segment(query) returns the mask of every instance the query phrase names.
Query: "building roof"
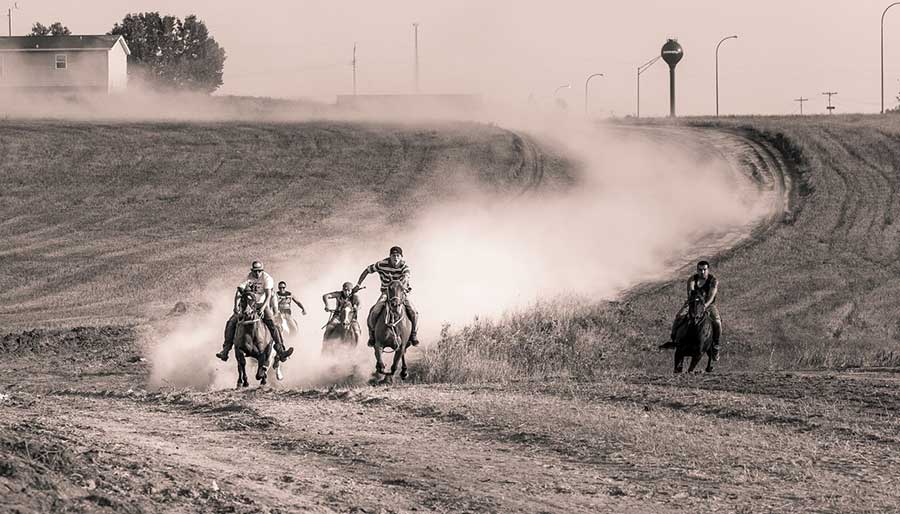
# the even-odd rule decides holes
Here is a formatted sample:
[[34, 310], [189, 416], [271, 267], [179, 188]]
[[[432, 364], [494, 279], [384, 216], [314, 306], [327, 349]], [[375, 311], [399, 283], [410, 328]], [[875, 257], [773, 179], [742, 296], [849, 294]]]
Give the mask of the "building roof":
[[110, 50], [118, 43], [122, 44], [126, 52], [130, 56], [130, 51], [121, 35], [71, 35], [69, 36], [24, 36], [0, 37], [0, 51], [37, 51], [82, 50]]

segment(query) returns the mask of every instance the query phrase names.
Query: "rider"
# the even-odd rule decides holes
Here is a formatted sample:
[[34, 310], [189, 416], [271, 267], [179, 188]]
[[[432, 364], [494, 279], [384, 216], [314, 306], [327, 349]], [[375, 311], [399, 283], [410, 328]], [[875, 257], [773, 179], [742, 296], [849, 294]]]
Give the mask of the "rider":
[[364, 269], [353, 289], [353, 294], [358, 291], [367, 275], [378, 272], [381, 282], [381, 294], [378, 300], [371, 309], [367, 321], [369, 335], [368, 346], [375, 346], [374, 331], [376, 321], [387, 300], [387, 289], [390, 283], [396, 280], [401, 282], [407, 292], [404, 302], [407, 314], [411, 323], [411, 330], [409, 342], [413, 347], [419, 344], [417, 337], [418, 314], [409, 301], [409, 293], [411, 288], [409, 284], [410, 270], [403, 257], [402, 249], [398, 246], [394, 246], [389, 251], [389, 257], [373, 264]]
[[697, 272], [690, 277], [687, 283], [687, 293], [688, 299], [676, 315], [672, 328], [671, 341], [662, 346], [667, 347], [674, 346], [678, 330], [684, 320], [688, 311], [691, 294], [698, 290], [702, 292], [706, 300], [705, 307], [712, 323], [713, 332], [712, 357], [714, 361], [718, 360], [722, 327], [721, 319], [716, 304], [718, 285], [718, 279], [709, 272], [710, 263], [702, 259], [697, 265]]
[[291, 321], [293, 321], [291, 312], [292, 302], [298, 306], [301, 310], [302, 315], [307, 315], [304, 305], [293, 297], [292, 293], [286, 290], [286, 282], [280, 280], [275, 296], [277, 303], [278, 314]]
[[280, 361], [284, 362], [293, 352], [293, 347], [285, 350], [280, 331], [275, 324], [270, 303], [271, 302], [274, 279], [265, 271], [262, 262], [254, 261], [251, 266], [251, 270], [245, 281], [238, 285], [234, 302], [234, 312], [227, 322], [225, 330], [225, 338], [222, 351], [215, 355], [220, 359], [227, 362], [229, 352], [233, 345], [233, 341], [240, 311], [240, 300], [244, 291], [249, 291], [256, 295], [258, 314], [268, 329], [274, 341], [275, 350]]
[[[336, 307], [333, 312], [337, 314], [348, 302], [352, 307], [352, 320], [347, 321], [356, 321], [360, 301], [358, 296], [353, 290], [353, 285], [350, 281], [342, 284], [342, 290], [324, 294], [322, 297], [325, 307], [326, 312], [330, 312], [328, 305], [328, 299], [333, 298], [336, 302]], [[336, 314], [332, 314], [332, 320], [336, 318]]]

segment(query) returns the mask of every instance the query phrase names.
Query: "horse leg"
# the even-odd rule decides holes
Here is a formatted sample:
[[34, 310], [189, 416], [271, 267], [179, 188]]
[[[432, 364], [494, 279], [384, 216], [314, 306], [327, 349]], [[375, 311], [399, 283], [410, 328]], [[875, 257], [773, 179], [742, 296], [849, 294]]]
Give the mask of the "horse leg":
[[249, 383], [246, 374], [246, 358], [242, 350], [236, 349], [235, 353], [238, 369], [238, 376], [237, 387], [248, 387]]
[[674, 359], [674, 374], [678, 374], [683, 372], [683, 364], [684, 356], [683, 352], [680, 348], [676, 348]]
[[401, 357], [401, 361], [402, 365], [401, 370], [400, 377], [403, 381], [407, 379], [409, 375], [405, 357], [405, 348], [404, 351]]
[[400, 360], [405, 348], [405, 343], [401, 343], [394, 352], [394, 356], [392, 361], [392, 365], [390, 371], [390, 375], [392, 376], [396, 373]]
[[714, 371], [714, 349], [713, 351], [712, 348], [707, 352], [707, 365], [705, 371], [706, 373], [710, 373]]
[[376, 342], [374, 348], [376, 360], [376, 371], [375, 369], [376, 374], [384, 374], [384, 365], [382, 359], [382, 348], [380, 344]]
[[688, 373], [692, 373], [699, 362], [701, 358], [701, 355], [693, 355], [692, 354], [690, 363], [688, 369]]

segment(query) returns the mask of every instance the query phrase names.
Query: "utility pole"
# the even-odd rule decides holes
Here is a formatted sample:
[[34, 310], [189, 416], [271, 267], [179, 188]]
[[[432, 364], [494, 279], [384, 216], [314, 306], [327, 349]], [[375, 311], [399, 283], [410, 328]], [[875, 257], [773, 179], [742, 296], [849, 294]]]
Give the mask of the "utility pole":
[[803, 113], [803, 102], [810, 100], [808, 98], [804, 98], [801, 96], [800, 98], [793, 100], [800, 103], [800, 114], [802, 117]]
[[11, 14], [13, 9], [18, 9], [18, 7], [17, 3], [14, 3], [14, 7], [8, 8], [8, 36], [12, 36], [11, 26], [12, 14]]
[[825, 108], [827, 109], [829, 114], [832, 114], [835, 108], [831, 103], [831, 96], [839, 94], [836, 92], [823, 92], [822, 95], [827, 95], [828, 97], [828, 106]]
[[357, 67], [356, 51], [357, 45], [354, 41], [353, 50], [352, 66], [353, 72], [353, 96], [357, 96], [357, 79], [356, 75]]
[[418, 43], [418, 23], [413, 23], [414, 31], [414, 37], [415, 59], [415, 91], [417, 95], [420, 91], [419, 86], [419, 66]]

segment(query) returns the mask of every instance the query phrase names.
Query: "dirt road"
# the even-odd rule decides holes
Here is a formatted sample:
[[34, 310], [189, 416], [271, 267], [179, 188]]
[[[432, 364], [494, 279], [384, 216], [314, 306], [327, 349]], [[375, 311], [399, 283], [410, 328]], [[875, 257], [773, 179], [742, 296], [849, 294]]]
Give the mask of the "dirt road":
[[[894, 414], [900, 406], [900, 375], [886, 371], [831, 373], [778, 373], [672, 377], [629, 375], [585, 384], [563, 380], [472, 386], [429, 385], [298, 390], [258, 389], [210, 392], [144, 390], [148, 369], [137, 357], [131, 331], [105, 332], [88, 329], [58, 337], [37, 332], [30, 347], [43, 353], [2, 360], [0, 367], [0, 449], [0, 493], [9, 512], [156, 512], [160, 511], [283, 512], [802, 512], [815, 511], [858, 512], [890, 510], [898, 499], [900, 424]], [[62, 340], [87, 352], [74, 354], [57, 345]]]

